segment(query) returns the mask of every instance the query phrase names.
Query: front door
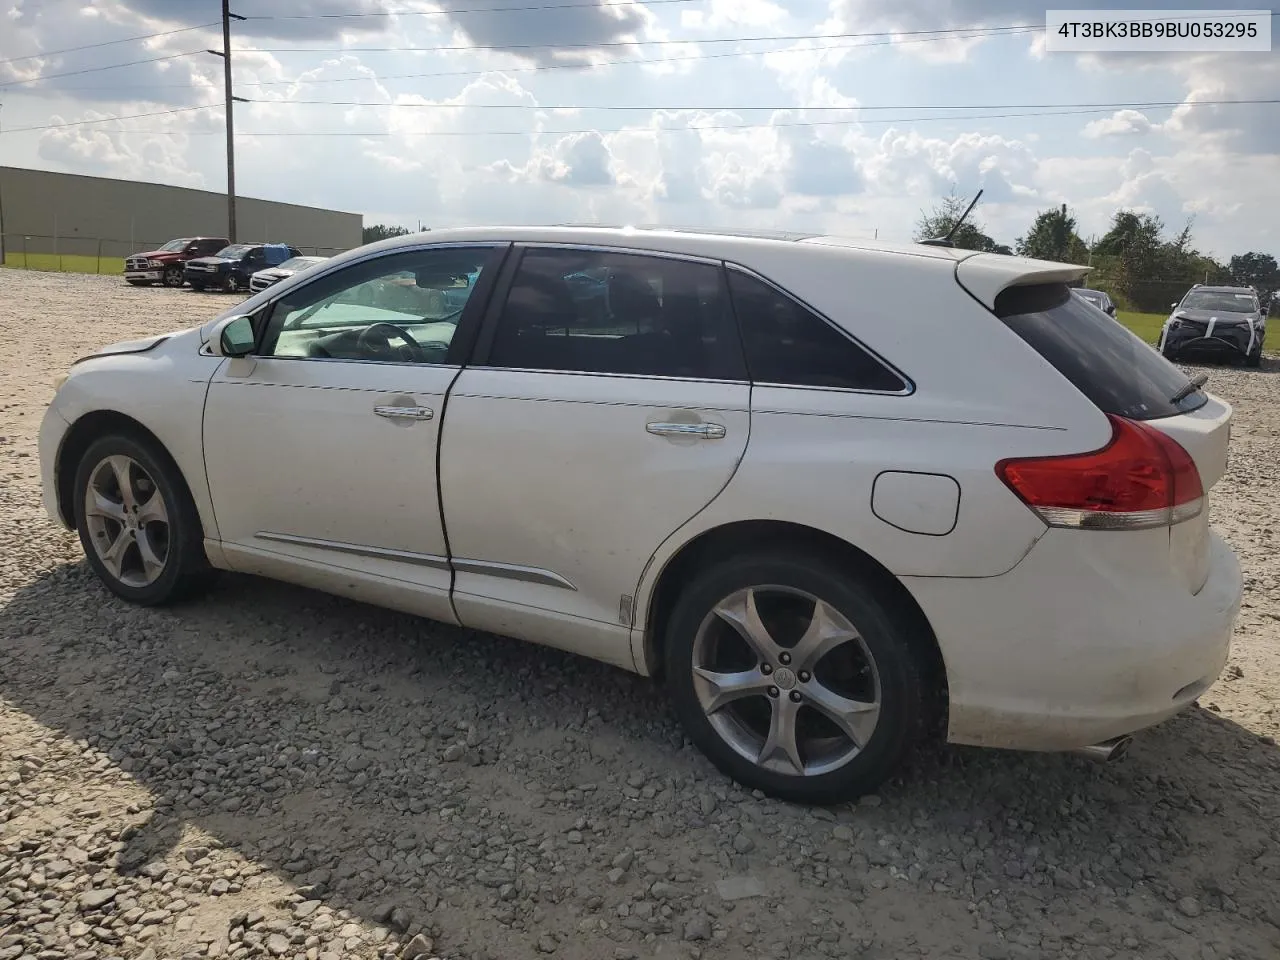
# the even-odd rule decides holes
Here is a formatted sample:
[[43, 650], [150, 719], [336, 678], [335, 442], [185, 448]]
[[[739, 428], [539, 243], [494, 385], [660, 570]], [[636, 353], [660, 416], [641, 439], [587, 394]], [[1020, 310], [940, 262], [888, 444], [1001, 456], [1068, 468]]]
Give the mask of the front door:
[[684, 259], [532, 245], [525, 251], [500, 314], [491, 309], [491, 330], [482, 331], [476, 362], [463, 370], [451, 392], [441, 459], [442, 500], [455, 570], [454, 605], [464, 626], [513, 634], [630, 666], [631, 598], [649, 560], [665, 538], [711, 502], [729, 481], [747, 446], [750, 392], [719, 264]]
[[258, 345], [252, 357], [223, 361], [209, 387], [204, 426], [206, 466], [220, 536], [229, 562], [237, 569], [325, 584], [296, 574], [300, 571], [348, 571], [390, 586], [410, 587], [422, 596], [413, 608], [441, 620], [454, 620], [449, 602], [450, 571], [437, 494], [436, 455], [445, 397], [460, 367], [451, 346], [458, 327], [478, 316], [500, 246], [424, 248], [381, 255], [328, 274], [285, 293], [259, 320]]

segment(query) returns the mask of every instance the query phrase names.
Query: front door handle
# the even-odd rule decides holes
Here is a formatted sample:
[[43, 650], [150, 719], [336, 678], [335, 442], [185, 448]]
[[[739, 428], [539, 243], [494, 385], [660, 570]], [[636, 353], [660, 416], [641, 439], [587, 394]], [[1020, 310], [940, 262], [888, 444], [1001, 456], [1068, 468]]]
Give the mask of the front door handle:
[[646, 426], [647, 432], [660, 436], [673, 437], [689, 437], [701, 439], [720, 439], [725, 437], [726, 429], [723, 425], [716, 423], [653, 422], [649, 422]]
[[431, 420], [433, 416], [433, 410], [427, 407], [411, 406], [380, 405], [373, 408], [375, 414], [381, 417], [396, 420]]

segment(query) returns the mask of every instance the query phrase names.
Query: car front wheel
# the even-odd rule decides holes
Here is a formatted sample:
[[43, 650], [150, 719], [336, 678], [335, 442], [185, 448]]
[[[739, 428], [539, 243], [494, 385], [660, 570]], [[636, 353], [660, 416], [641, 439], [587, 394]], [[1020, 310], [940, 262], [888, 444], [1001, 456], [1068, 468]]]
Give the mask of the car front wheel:
[[835, 803], [873, 790], [893, 772], [920, 738], [926, 722], [926, 694], [922, 659], [900, 617], [879, 599], [872, 584], [823, 562], [798, 555], [743, 557], [712, 568], [692, 582], [675, 605], [666, 629], [666, 678], [675, 708], [690, 738], [721, 771], [746, 786], [785, 800], [807, 803]]
[[179, 288], [183, 286], [185, 281], [184, 273], [181, 267], [170, 267], [165, 270], [163, 276], [163, 282], [165, 286], [173, 288]]
[[74, 481], [77, 531], [91, 567], [108, 588], [125, 599], [143, 605], [158, 605], [190, 596], [207, 583], [212, 573], [203, 550], [203, 536], [198, 514], [176, 466], [167, 455], [150, 444], [125, 435], [113, 435], [94, 442], [81, 459]]

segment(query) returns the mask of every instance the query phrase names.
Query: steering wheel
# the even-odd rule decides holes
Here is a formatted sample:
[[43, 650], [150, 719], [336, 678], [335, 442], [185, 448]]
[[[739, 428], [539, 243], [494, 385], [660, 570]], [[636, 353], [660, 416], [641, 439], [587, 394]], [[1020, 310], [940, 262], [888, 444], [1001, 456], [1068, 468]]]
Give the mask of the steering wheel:
[[[430, 362], [425, 352], [415, 339], [402, 328], [395, 324], [383, 321], [371, 324], [358, 335], [355, 346], [362, 352], [378, 355], [386, 355], [395, 356], [415, 362], [426, 363]], [[404, 341], [404, 346], [397, 348], [391, 345], [392, 338]], [[381, 337], [381, 343], [374, 343], [374, 337]]]

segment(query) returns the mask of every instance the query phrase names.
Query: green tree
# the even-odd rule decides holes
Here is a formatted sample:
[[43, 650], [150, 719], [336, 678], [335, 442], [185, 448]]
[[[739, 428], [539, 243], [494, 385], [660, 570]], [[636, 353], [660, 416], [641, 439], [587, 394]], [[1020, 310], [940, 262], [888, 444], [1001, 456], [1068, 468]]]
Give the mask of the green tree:
[[1231, 282], [1238, 285], [1253, 286], [1258, 290], [1263, 303], [1269, 304], [1276, 291], [1280, 290], [1280, 266], [1274, 256], [1257, 252], [1249, 252], [1231, 257], [1228, 269]]
[[402, 226], [381, 224], [362, 227], [362, 242], [368, 244], [379, 240], [410, 234], [410, 230]]
[[1019, 255], [1040, 259], [1069, 263], [1084, 264], [1089, 262], [1089, 248], [1077, 233], [1077, 221], [1068, 211], [1067, 204], [1043, 212], [1037, 215], [1027, 234], [1016, 241], [1016, 250]]
[[1153, 309], [1158, 299], [1168, 299], [1163, 292], [1156, 293], [1152, 282], [1159, 279], [1163, 222], [1156, 216], [1122, 209], [1114, 215], [1110, 229], [1093, 248], [1093, 254], [1111, 259], [1108, 272], [1112, 278], [1112, 286], [1126, 301], [1138, 309]]
[[[929, 213], [922, 210], [912, 239], [918, 241], [946, 236], [952, 229], [968, 205], [968, 200], [955, 194], [954, 189]], [[1009, 254], [1013, 251], [1008, 246], [996, 243], [987, 233], [972, 212], [950, 239], [956, 247], [983, 252]]]

